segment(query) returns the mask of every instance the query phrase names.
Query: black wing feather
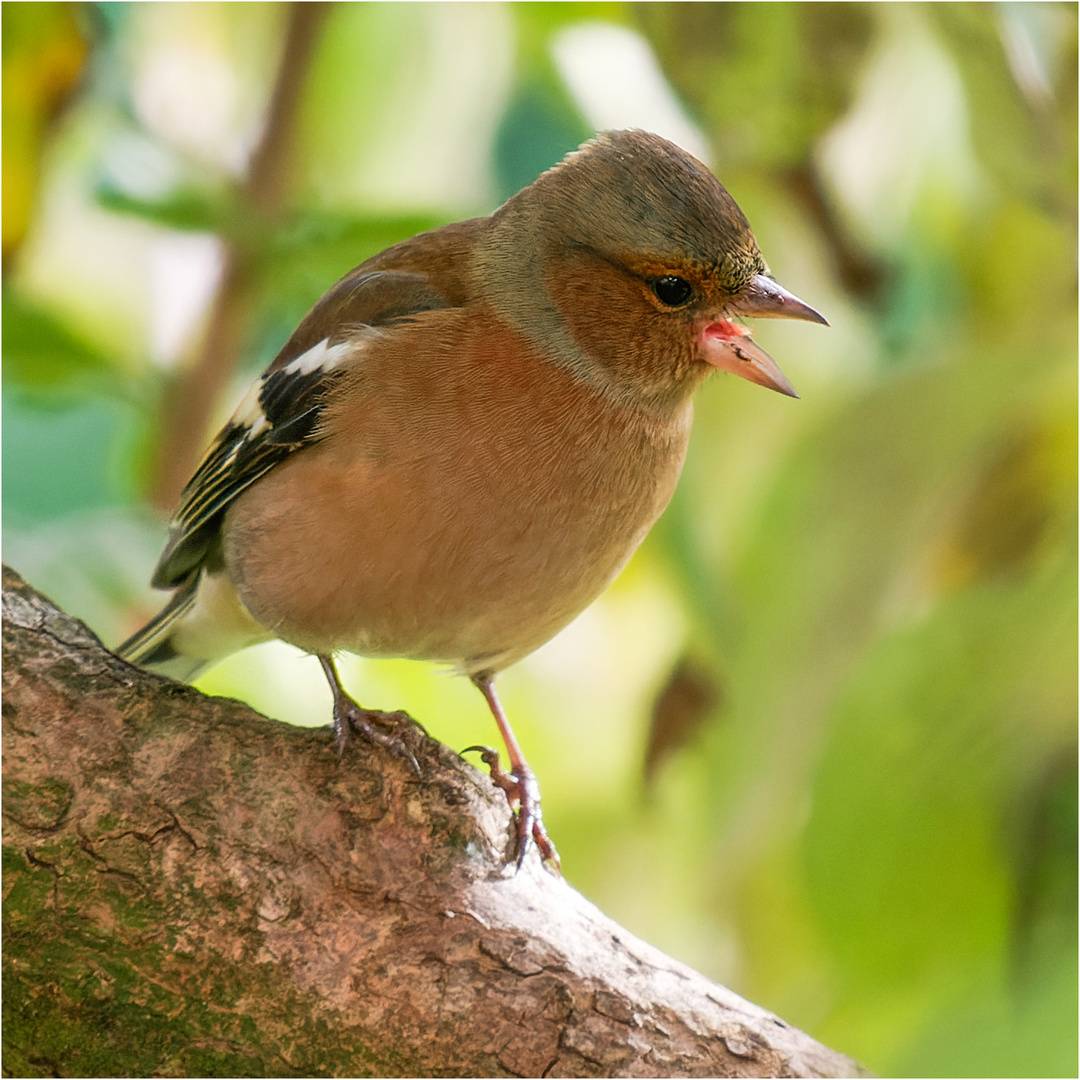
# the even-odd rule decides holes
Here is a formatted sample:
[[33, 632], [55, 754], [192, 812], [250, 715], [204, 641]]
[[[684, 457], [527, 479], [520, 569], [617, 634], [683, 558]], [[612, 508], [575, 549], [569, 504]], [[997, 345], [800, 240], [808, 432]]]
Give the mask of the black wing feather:
[[291, 363], [324, 340], [331, 346], [355, 341], [355, 348], [361, 348], [366, 329], [390, 324], [448, 304], [419, 274], [392, 271], [369, 273], [352, 272], [331, 289], [304, 320], [257, 384], [258, 411], [262, 418], [256, 425], [235, 416], [223, 429], [182, 493], [180, 506], [171, 523], [169, 539], [152, 578], [154, 587], [173, 588], [204, 564], [215, 547], [223, 515], [240, 493], [294, 452], [319, 440], [321, 415], [326, 396], [348, 365], [316, 367], [310, 370], [289, 369]]

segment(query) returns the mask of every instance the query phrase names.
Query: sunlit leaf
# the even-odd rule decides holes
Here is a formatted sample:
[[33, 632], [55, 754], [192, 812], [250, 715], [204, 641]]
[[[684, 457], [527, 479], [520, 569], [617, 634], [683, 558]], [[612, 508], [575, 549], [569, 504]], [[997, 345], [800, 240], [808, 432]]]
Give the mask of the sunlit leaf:
[[55, 315], [25, 300], [16, 293], [5, 289], [3, 295], [3, 313], [4, 379], [6, 386], [40, 390], [56, 390], [74, 387], [85, 391], [89, 379], [98, 378], [110, 367], [108, 358], [86, 343]]

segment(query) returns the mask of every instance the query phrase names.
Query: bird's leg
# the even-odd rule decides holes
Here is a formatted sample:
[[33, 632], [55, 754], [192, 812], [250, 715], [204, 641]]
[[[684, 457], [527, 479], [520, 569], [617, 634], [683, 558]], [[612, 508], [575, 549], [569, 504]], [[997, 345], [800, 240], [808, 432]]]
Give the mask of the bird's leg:
[[516, 806], [517, 866], [521, 866], [530, 844], [534, 840], [544, 860], [559, 868], [558, 854], [544, 827], [541, 811], [539, 786], [534, 774], [527, 764], [494, 688], [494, 673], [486, 671], [471, 675], [471, 680], [483, 694], [493, 715], [507, 750], [511, 772], [504, 772], [500, 767], [498, 753], [490, 747], [476, 746], [466, 749], [480, 751], [482, 760], [489, 768], [492, 781], [505, 792], [512, 809]]
[[[363, 708], [347, 694], [342, 685], [333, 660], [329, 655], [317, 654], [333, 694], [333, 707], [334, 727], [339, 757], [350, 744], [354, 729], [369, 741], [386, 748], [407, 761], [419, 777], [421, 770], [414, 755], [405, 743], [404, 732], [418, 725], [405, 711], [387, 712]], [[377, 725], [391, 728], [389, 733]]]

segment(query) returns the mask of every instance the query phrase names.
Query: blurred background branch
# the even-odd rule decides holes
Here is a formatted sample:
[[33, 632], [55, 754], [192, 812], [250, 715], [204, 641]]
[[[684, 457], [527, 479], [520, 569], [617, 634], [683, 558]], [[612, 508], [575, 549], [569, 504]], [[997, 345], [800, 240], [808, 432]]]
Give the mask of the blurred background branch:
[[[674, 503], [615, 587], [566, 632], [503, 678], [504, 697], [545, 788], [545, 811], [570, 881], [636, 933], [887, 1075], [1052, 1075], [1076, 1071], [1076, 685], [1077, 7], [1069, 4], [384, 4], [300, 5], [4, 4], [4, 556], [31, 581], [115, 643], [161, 601], [144, 586], [163, 537], [162, 515], [205, 439], [321, 292], [366, 256], [423, 228], [489, 211], [597, 128], [641, 125], [673, 138], [707, 161], [741, 203], [777, 276], [831, 319], [829, 332], [768, 322], [756, 330], [803, 395], [796, 403], [718, 378], [699, 398], [691, 453]], [[415, 664], [353, 661], [346, 674], [372, 704], [410, 709], [452, 747], [490, 740], [471, 688]], [[280, 644], [237, 655], [199, 684], [300, 724], [324, 724], [329, 707], [317, 667]]]
[[242, 181], [236, 186], [234, 232], [222, 245], [220, 284], [209, 313], [207, 329], [195, 360], [175, 373], [163, 400], [164, 407], [155, 469], [148, 496], [151, 504], [164, 514], [172, 513], [212, 434], [211, 421], [224, 389], [228, 386], [239, 363], [251, 307], [246, 291], [250, 286], [252, 266], [257, 264], [268, 237], [279, 227], [295, 141], [295, 118], [321, 27], [330, 5], [317, 2], [289, 3], [280, 62], [260, 139], [253, 150]]

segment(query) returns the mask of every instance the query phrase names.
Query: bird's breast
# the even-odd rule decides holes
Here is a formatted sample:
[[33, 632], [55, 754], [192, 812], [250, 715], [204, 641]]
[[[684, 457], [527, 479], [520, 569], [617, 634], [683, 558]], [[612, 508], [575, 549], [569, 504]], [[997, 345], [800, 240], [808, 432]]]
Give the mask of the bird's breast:
[[616, 575], [667, 504], [679, 474], [689, 433], [690, 404], [661, 417], [605, 399], [560, 364], [548, 360], [489, 312], [458, 311], [440, 312], [385, 336], [348, 375], [346, 388], [327, 409], [326, 438], [279, 465], [238, 500], [225, 521], [225, 557], [241, 596], [254, 616], [280, 636], [314, 652], [340, 648], [368, 655], [405, 656], [454, 663], [471, 670], [505, 666], [541, 645], [592, 601]]

